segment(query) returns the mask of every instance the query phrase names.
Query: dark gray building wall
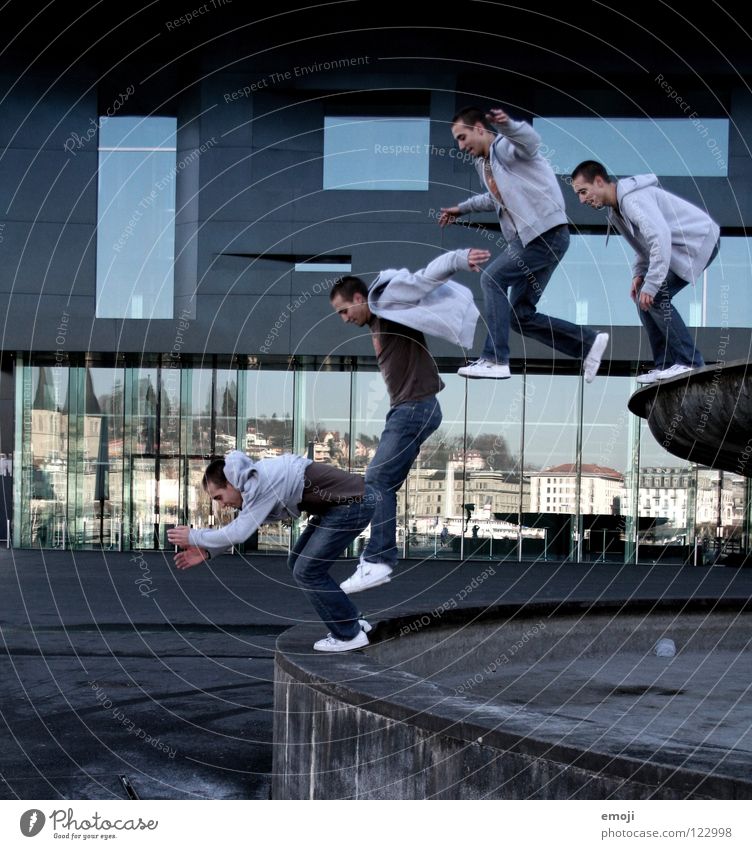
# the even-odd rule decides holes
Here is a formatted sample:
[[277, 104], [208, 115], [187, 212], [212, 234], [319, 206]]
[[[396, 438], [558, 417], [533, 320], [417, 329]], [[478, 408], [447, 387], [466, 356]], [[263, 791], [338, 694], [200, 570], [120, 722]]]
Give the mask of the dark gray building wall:
[[[662, 19], [635, 14], [623, 33], [607, 18], [609, 41], [596, 49], [572, 39], [579, 22], [571, 15], [530, 31], [530, 20], [520, 13], [487, 19], [465, 38], [451, 38], [438, 17], [434, 29], [408, 17], [392, 20], [356, 3], [359, 17], [301, 13], [283, 21], [291, 26], [250, 25], [247, 10], [220, 8], [197, 24], [166, 28], [174, 5], [169, 3], [113, 35], [119, 50], [110, 59], [105, 44], [69, 69], [62, 51], [39, 70], [27, 71], [21, 56], [11, 53], [0, 79], [5, 98], [0, 123], [0, 194], [3, 231], [0, 246], [0, 306], [3, 316], [2, 350], [155, 353], [170, 351], [176, 334], [175, 321], [95, 320], [97, 181], [96, 136], [71, 151], [70, 138], [85, 137], [100, 116], [130, 84], [136, 92], [121, 112], [176, 114], [179, 120], [178, 161], [192, 159], [177, 178], [175, 317], [185, 310], [193, 317], [182, 348], [183, 353], [346, 355], [370, 356], [370, 345], [331, 315], [324, 283], [332, 276], [293, 273], [290, 258], [325, 253], [352, 255], [353, 270], [367, 278], [388, 266], [419, 267], [440, 251], [472, 245], [498, 247], [477, 231], [458, 227], [440, 230], [430, 212], [479, 190], [474, 170], [454, 156], [448, 121], [458, 106], [470, 101], [503, 102], [513, 115], [619, 115], [682, 116], [655, 80], [660, 73], [703, 116], [731, 115], [730, 179], [666, 179], [663, 185], [704, 206], [725, 227], [737, 231], [752, 224], [752, 162], [746, 141], [752, 122], [752, 98], [739, 77], [749, 59], [731, 43], [725, 58], [709, 48], [676, 54], [668, 40], [630, 40], [630, 33], [658, 27]], [[322, 192], [323, 119], [328, 110], [421, 110], [431, 118], [431, 183], [428, 192]], [[648, 347], [636, 328], [615, 328], [610, 356], [627, 364]], [[563, 186], [573, 226], [602, 229], [603, 216], [578, 205], [567, 185]], [[343, 70], [295, 72], [299, 69], [348, 56], [362, 63]], [[549, 349], [529, 343], [524, 350], [528, 361], [549, 362]], [[729, 357], [747, 356], [748, 333], [733, 336]], [[438, 340], [431, 343], [434, 354], [457, 359], [459, 352]], [[138, 35], [142, 42], [138, 57], [115, 61]], [[477, 275], [460, 276], [480, 296]], [[718, 331], [704, 329], [699, 336], [712, 345]], [[518, 337], [513, 337], [513, 357], [523, 356]], [[257, 89], [248, 96], [234, 96], [247, 85]], [[279, 74], [293, 71], [293, 79], [279, 82]], [[67, 329], [61, 345], [61, 320]]]

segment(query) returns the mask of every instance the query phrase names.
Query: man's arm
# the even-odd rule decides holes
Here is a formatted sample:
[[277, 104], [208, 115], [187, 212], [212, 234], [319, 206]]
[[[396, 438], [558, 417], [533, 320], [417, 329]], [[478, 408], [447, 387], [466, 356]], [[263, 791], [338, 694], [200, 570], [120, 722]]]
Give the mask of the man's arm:
[[244, 507], [233, 521], [220, 529], [193, 529], [183, 526], [168, 530], [167, 535], [171, 543], [186, 548], [206, 549], [213, 558], [227, 552], [233, 546], [238, 545], [250, 538], [260, 527], [275, 507], [278, 501], [277, 495], [272, 491], [259, 493], [252, 503]]
[[538, 154], [541, 143], [541, 137], [528, 122], [512, 120], [502, 109], [496, 108], [491, 110], [486, 117], [496, 128], [501, 136], [507, 139], [514, 147], [516, 157], [524, 159], [532, 159]]
[[633, 277], [643, 277], [644, 281], [641, 288], [641, 300], [645, 296], [653, 297], [666, 279], [670, 268], [671, 248], [671, 231], [663, 215], [655, 202], [648, 196], [637, 198], [627, 195], [622, 204], [622, 211], [639, 230], [648, 248], [647, 258], [637, 252], [633, 269]]

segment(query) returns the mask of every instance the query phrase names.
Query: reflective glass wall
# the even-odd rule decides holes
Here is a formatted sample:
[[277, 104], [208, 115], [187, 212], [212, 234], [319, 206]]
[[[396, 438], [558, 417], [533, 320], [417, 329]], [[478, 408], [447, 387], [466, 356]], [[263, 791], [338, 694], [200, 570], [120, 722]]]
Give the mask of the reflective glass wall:
[[[272, 458], [290, 450], [362, 475], [375, 453], [388, 409], [388, 396], [378, 371], [354, 369], [351, 360], [329, 358], [269, 366], [252, 359], [232, 362], [203, 361], [178, 368], [171, 360], [105, 366], [88, 362], [61, 367], [34, 360], [21, 362], [16, 370], [19, 459], [16, 463], [14, 544], [19, 547], [138, 549], [167, 548], [166, 529], [180, 522], [206, 528], [229, 521], [231, 514], [215, 514], [200, 482], [208, 459], [237, 448], [255, 459]], [[441, 398], [443, 425], [426, 441], [398, 497], [398, 543], [404, 556], [424, 558], [480, 558], [555, 561], [711, 563], [722, 554], [746, 552], [749, 545], [749, 485], [747, 479], [686, 464], [664, 451], [641, 421], [627, 411], [627, 400], [636, 387], [631, 377], [613, 375], [586, 386], [580, 376], [529, 372], [505, 381], [467, 381], [446, 370]], [[285, 553], [301, 528], [280, 524], [267, 525], [243, 546], [246, 551]], [[367, 531], [351, 553], [364, 544]]]

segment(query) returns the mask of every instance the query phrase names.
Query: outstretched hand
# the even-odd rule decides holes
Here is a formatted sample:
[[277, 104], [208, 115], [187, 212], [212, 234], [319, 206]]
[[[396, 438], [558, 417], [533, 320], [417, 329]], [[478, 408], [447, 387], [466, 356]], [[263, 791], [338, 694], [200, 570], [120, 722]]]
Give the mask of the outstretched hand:
[[439, 224], [442, 228], [448, 225], [454, 224], [456, 220], [461, 214], [459, 207], [455, 206], [456, 207], [442, 208], [440, 211]]
[[190, 528], [186, 526], [178, 526], [167, 530], [167, 538], [171, 544], [180, 546], [186, 548], [190, 545], [189, 536], [190, 532]]
[[207, 553], [205, 549], [193, 546], [177, 553], [174, 558], [177, 569], [185, 569], [190, 568], [201, 563], [207, 559]]
[[490, 251], [482, 249], [478, 249], [472, 248], [468, 254], [468, 262], [472, 271], [479, 272], [481, 271], [480, 266], [485, 263], [490, 259], [491, 255]]
[[499, 107], [490, 109], [488, 113], [486, 113], [486, 118], [490, 123], [498, 125], [503, 125], [509, 120], [509, 116]]

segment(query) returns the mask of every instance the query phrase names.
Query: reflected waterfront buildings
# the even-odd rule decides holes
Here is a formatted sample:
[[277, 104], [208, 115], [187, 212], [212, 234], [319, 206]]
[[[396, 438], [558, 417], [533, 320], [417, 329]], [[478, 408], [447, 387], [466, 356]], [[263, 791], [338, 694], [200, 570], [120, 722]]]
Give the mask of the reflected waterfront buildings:
[[[748, 484], [743, 477], [677, 463], [657, 444], [647, 429], [623, 410], [631, 380], [613, 377], [586, 388], [579, 377], [528, 374], [489, 389], [481, 381], [467, 386], [452, 373], [444, 373], [444, 424], [426, 443], [398, 496], [398, 539], [406, 557], [457, 557], [470, 555], [494, 557], [633, 561], [643, 559], [682, 562], [724, 551], [740, 551], [747, 546]], [[23, 366], [23, 447], [16, 495], [21, 521], [15, 524], [15, 545], [62, 548], [165, 548], [167, 527], [179, 523], [210, 527], [216, 520], [200, 484], [207, 458], [240, 447], [252, 457], [263, 460], [293, 449], [319, 461], [363, 473], [377, 446], [386, 403], [373, 389], [379, 373], [339, 370], [182, 367], [177, 384], [158, 363], [153, 366]], [[247, 544], [248, 551], [285, 552], [298, 527], [269, 526]]]

